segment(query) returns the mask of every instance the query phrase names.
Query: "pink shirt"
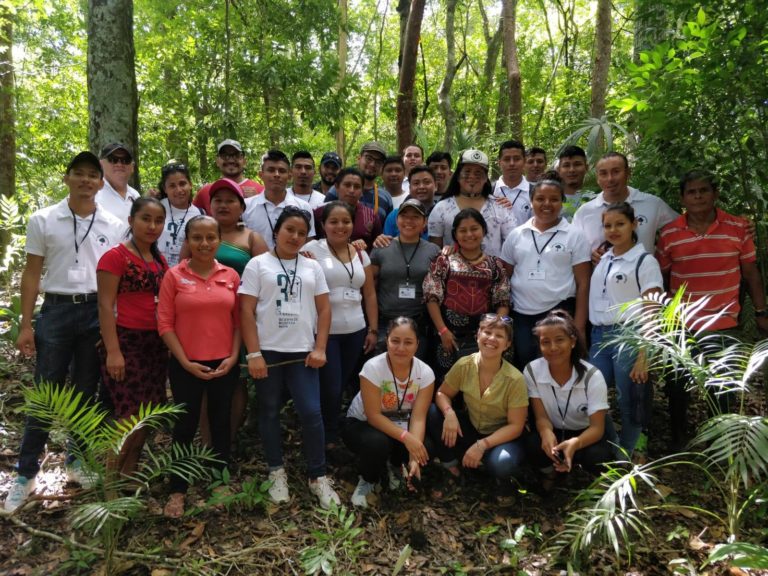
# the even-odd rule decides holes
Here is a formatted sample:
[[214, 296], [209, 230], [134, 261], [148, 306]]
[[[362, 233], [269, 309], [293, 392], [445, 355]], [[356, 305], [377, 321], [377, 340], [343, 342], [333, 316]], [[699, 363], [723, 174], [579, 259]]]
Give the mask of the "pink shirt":
[[234, 270], [215, 262], [213, 271], [207, 279], [202, 278], [190, 269], [188, 264], [189, 260], [185, 260], [167, 271], [161, 286], [158, 310], [158, 331], [161, 336], [169, 332], [175, 332], [188, 359], [201, 361], [216, 360], [228, 357], [232, 352], [234, 330], [239, 327], [239, 311], [237, 291], [240, 283], [240, 278]]

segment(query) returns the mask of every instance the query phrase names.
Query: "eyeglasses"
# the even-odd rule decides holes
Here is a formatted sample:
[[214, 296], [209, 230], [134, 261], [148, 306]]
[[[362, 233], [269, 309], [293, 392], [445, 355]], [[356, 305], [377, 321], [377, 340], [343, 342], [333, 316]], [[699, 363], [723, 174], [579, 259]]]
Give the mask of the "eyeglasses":
[[186, 165], [182, 163], [170, 163], [165, 165], [161, 169], [161, 175], [165, 176], [170, 173], [180, 171], [187, 171]]
[[133, 162], [132, 158], [124, 156], [113, 156], [111, 155], [107, 157], [107, 161], [111, 164], [118, 164], [129, 165]]
[[483, 321], [489, 321], [491, 322], [500, 321], [505, 324], [509, 324], [511, 325], [513, 321], [511, 317], [507, 316], [501, 316], [497, 314], [493, 313], [487, 313], [483, 315]]
[[240, 152], [234, 152], [230, 153], [224, 152], [220, 152], [219, 154], [218, 152], [218, 157], [224, 160], [238, 160], [242, 158], [244, 153]]
[[372, 163], [376, 165], [383, 165], [384, 161], [384, 158], [382, 158], [368, 154], [364, 154], [363, 153], [362, 158], [366, 163]]

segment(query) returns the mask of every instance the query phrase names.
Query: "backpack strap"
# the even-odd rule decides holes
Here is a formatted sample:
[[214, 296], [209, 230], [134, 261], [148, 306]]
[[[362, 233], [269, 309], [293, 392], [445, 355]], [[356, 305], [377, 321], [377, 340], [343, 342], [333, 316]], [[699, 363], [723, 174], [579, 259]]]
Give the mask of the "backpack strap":
[[639, 256], [637, 263], [635, 272], [637, 287], [638, 287], [638, 291], [641, 291], [641, 287], [639, 279], [639, 271], [643, 261], [649, 254], [648, 252], [645, 252]]

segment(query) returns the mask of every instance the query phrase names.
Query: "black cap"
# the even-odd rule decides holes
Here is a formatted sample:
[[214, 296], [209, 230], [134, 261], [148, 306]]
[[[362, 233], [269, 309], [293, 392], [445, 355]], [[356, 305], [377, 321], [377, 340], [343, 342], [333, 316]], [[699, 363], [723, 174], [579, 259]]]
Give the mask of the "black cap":
[[415, 198], [408, 197], [399, 207], [398, 214], [403, 212], [407, 208], [411, 208], [417, 211], [421, 216], [426, 217], [427, 213], [425, 208], [421, 201]]
[[77, 164], [87, 164], [92, 166], [97, 169], [103, 178], [103, 169], [98, 157], [89, 151], [83, 151], [78, 154], [71, 160], [67, 166], [66, 171], [67, 175]]
[[119, 142], [115, 142], [105, 145], [102, 149], [99, 156], [101, 158], [106, 158], [114, 152], [118, 150], [122, 150], [126, 152], [130, 160], [134, 160], [132, 154], [130, 150], [127, 146]]
[[342, 161], [339, 155], [336, 152], [331, 151], [324, 153], [321, 160], [320, 165], [323, 165], [329, 163], [335, 163], [340, 169], [342, 166]]

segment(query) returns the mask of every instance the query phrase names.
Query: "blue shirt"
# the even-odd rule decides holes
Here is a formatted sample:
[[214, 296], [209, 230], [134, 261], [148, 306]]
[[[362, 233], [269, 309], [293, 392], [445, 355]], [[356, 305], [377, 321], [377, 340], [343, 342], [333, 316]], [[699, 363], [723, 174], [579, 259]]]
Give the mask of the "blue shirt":
[[[378, 186], [379, 202], [379, 215], [382, 223], [393, 210], [393, 204], [392, 197], [385, 188]], [[374, 187], [364, 191], [360, 200], [361, 203], [373, 209], [374, 207]], [[338, 195], [335, 186], [332, 186], [326, 195], [326, 202], [338, 200]]]

